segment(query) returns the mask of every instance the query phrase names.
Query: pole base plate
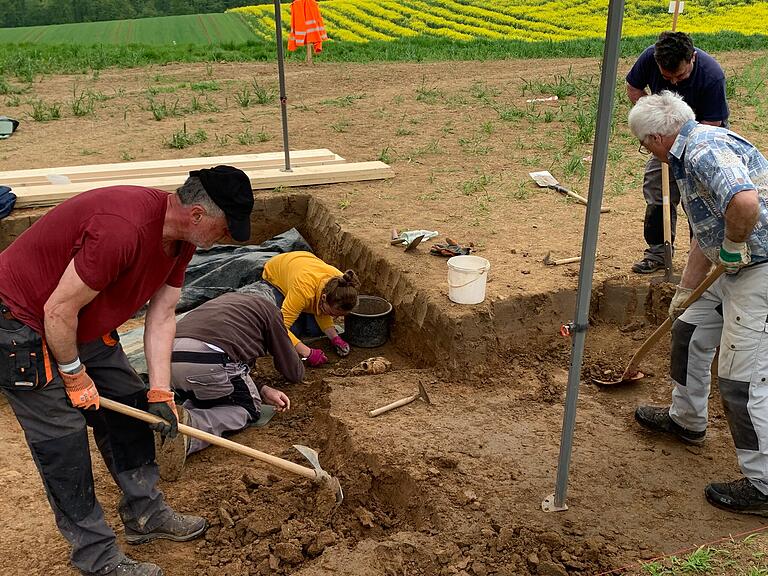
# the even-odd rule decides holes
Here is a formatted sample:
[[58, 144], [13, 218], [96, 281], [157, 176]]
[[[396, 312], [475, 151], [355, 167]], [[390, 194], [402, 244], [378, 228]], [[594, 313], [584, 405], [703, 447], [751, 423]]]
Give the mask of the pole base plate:
[[544, 512], [551, 512], [564, 511], [568, 510], [568, 506], [565, 503], [561, 506], [555, 506], [555, 495], [551, 494], [542, 501], [541, 507]]

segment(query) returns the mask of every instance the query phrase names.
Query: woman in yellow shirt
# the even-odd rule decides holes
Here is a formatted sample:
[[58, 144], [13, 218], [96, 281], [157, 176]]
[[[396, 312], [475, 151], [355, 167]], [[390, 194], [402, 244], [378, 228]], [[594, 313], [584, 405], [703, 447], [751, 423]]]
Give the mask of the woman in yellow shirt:
[[296, 251], [273, 256], [264, 266], [263, 279], [274, 287], [277, 304], [281, 309], [288, 334], [300, 356], [311, 366], [320, 366], [328, 361], [322, 350], [310, 348], [298, 338], [326, 334], [340, 357], [349, 354], [350, 347], [338, 334], [334, 328], [333, 317], [346, 315], [357, 305], [359, 280], [355, 272], [351, 270], [344, 272], [328, 264], [310, 252]]

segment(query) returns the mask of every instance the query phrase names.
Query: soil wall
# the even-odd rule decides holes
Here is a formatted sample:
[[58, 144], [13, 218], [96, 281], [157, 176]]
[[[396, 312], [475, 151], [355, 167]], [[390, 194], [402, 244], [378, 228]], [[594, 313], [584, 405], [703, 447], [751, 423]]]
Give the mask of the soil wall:
[[[575, 310], [576, 292], [572, 289], [554, 289], [537, 294], [523, 294], [516, 297], [488, 299], [480, 305], [464, 306], [451, 303], [445, 294], [425, 284], [425, 280], [401, 267], [379, 243], [345, 230], [333, 212], [323, 201], [304, 193], [291, 194], [270, 192], [257, 194], [252, 219], [252, 243], [261, 242], [292, 227], [297, 227], [321, 257], [343, 269], [354, 268], [363, 282], [363, 292], [384, 297], [394, 305], [392, 340], [400, 350], [421, 365], [439, 366], [450, 373], [483, 372], [486, 367], [518, 353], [544, 345], [557, 337], [560, 324], [571, 320]], [[628, 285], [626, 276], [604, 281], [594, 289], [591, 318], [622, 324], [646, 313], [646, 303], [655, 292], [641, 286]], [[27, 228], [45, 213], [47, 209], [26, 209], [14, 212], [0, 223], [0, 249], [4, 249]], [[660, 305], [651, 303], [647, 310], [654, 311]], [[428, 257], [423, 253], [417, 257]]]

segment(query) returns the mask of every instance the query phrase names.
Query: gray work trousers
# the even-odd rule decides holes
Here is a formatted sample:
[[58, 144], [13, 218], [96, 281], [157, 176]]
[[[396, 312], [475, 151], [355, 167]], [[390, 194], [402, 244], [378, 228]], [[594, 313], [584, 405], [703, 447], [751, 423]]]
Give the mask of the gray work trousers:
[[762, 493], [768, 494], [768, 263], [742, 269], [737, 275], [723, 275], [673, 323], [672, 334], [671, 377], [674, 383], [670, 416], [678, 425], [693, 431], [703, 431], [707, 428], [709, 395], [711, 382], [710, 369], [718, 345], [721, 351], [718, 360], [718, 382], [723, 404], [742, 472]]
[[[62, 380], [54, 366], [51, 374], [53, 378], [45, 387], [29, 390], [13, 389], [5, 374], [0, 374], [0, 388], [7, 398], [22, 428], [41, 477], [60, 532], [71, 545], [71, 562], [85, 574], [102, 574], [110, 571], [125, 557], [116, 544], [115, 534], [105, 520], [102, 508], [95, 496], [89, 444], [86, 425], [91, 426], [98, 447], [110, 473], [123, 493], [117, 509], [124, 525], [140, 532], [148, 532], [165, 522], [172, 513], [156, 485], [159, 477], [155, 459], [153, 435], [147, 424], [105, 409], [86, 411], [74, 408], [68, 402]], [[117, 332], [110, 337], [78, 346], [80, 358], [101, 395], [143, 410], [147, 408], [146, 388], [131, 367], [117, 339]], [[0, 318], [0, 331], [34, 334], [32, 330], [18, 321]], [[0, 354], [9, 353], [0, 346]]]
[[[648, 246], [644, 253], [644, 258], [655, 262], [664, 263], [664, 237], [663, 214], [662, 181], [662, 163], [652, 156], [646, 164], [643, 185], [643, 193], [647, 205], [644, 221], [644, 237]], [[670, 176], [670, 202], [671, 240], [673, 247], [676, 231], [677, 207], [680, 202], [680, 193], [675, 179]], [[664, 168], [668, 170], [668, 166], [664, 164]]]
[[[261, 405], [261, 398], [257, 387], [250, 375], [249, 367], [242, 363], [228, 360], [220, 363], [172, 362], [172, 385], [176, 391], [187, 398], [182, 404], [189, 416], [189, 425], [220, 437], [227, 433], [235, 432], [243, 429], [258, 418]], [[190, 338], [177, 338], [174, 342], [173, 352], [188, 352], [204, 355], [212, 355], [215, 351], [204, 342]], [[191, 454], [207, 447], [210, 443], [194, 438], [190, 438], [186, 454]]]

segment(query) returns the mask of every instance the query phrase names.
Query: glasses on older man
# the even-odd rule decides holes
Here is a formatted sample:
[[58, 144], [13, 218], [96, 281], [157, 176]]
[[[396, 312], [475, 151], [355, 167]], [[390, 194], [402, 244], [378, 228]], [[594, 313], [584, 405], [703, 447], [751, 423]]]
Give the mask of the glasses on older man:
[[645, 147], [643, 143], [641, 142], [639, 146], [638, 151], [640, 154], [647, 155], [651, 154], [651, 151]]

